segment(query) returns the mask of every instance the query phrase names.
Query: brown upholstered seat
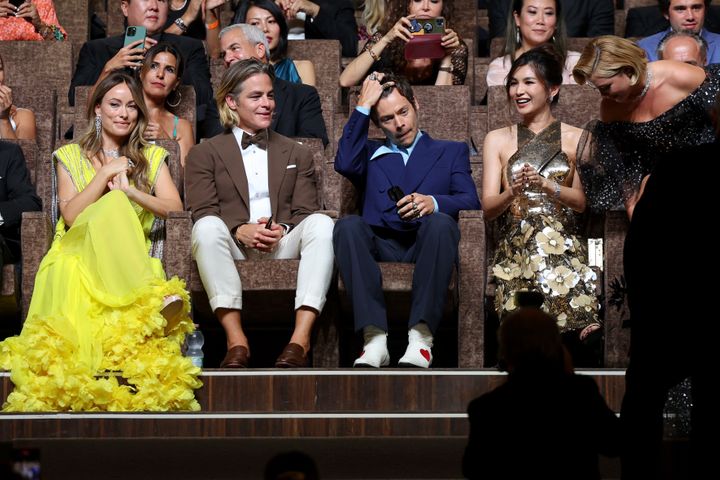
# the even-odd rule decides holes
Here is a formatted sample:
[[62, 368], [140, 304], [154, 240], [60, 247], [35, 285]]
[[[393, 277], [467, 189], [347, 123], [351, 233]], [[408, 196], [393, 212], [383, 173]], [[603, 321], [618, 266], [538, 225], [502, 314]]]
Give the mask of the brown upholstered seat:
[[[243, 305], [252, 305], [243, 310], [243, 325], [279, 328], [289, 328], [293, 324], [292, 306], [288, 307], [284, 300], [292, 299], [295, 293], [299, 260], [245, 260], [236, 262], [243, 288]], [[188, 286], [196, 308], [210, 315], [208, 300], [195, 262], [192, 258], [191, 245], [191, 235], [192, 225], [188, 219], [183, 232], [178, 231], [178, 235], [168, 229], [168, 239], [167, 248], [172, 249], [172, 256], [182, 259], [182, 268], [189, 279]], [[334, 323], [334, 305], [330, 297], [316, 325], [311, 354], [314, 367], [338, 367], [338, 352], [337, 335]], [[326, 168], [327, 159], [321, 139], [296, 139], [312, 150], [318, 188], [320, 205], [325, 206], [325, 181], [323, 172]], [[323, 212], [336, 218], [337, 212], [324, 210]], [[262, 299], [261, 305], [257, 305], [257, 299]]]
[[51, 152], [54, 148], [56, 136], [56, 92], [53, 90], [39, 88], [36, 86], [13, 86], [13, 102], [17, 107], [26, 108], [34, 112], [36, 123], [36, 141], [41, 151], [46, 152]]
[[341, 69], [341, 48], [339, 40], [295, 40], [288, 42], [288, 57], [294, 60], [307, 60], [312, 62], [314, 66], [316, 74], [316, 88], [321, 98], [328, 96], [334, 99], [336, 105], [340, 104], [341, 99], [340, 94], [339, 78]]
[[[22, 260], [15, 264], [4, 264], [2, 270], [2, 277], [0, 280], [0, 296], [3, 299], [2, 303], [16, 309], [21, 307], [21, 272], [20, 265]], [[40, 160], [40, 152], [36, 143], [31, 140], [4, 140], [15, 143], [21, 147], [30, 176], [30, 181], [36, 186], [36, 180], [37, 164]], [[22, 244], [22, 249], [24, 253], [25, 238], [21, 232]]]

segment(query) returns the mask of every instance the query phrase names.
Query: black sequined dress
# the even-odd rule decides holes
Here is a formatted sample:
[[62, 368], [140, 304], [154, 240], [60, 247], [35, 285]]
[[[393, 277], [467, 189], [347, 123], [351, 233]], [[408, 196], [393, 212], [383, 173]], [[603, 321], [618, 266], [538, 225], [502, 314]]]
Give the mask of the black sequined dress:
[[646, 122], [629, 122], [625, 121], [607, 122], [596, 121], [587, 128], [593, 133], [593, 140], [587, 144], [589, 148], [578, 157], [578, 170], [583, 183], [589, 208], [596, 211], [602, 211], [618, 207], [638, 190], [643, 177], [651, 173], [658, 157], [669, 152], [690, 146], [712, 143], [716, 137], [709, 112], [714, 105], [720, 90], [720, 64], [706, 67], [707, 78], [697, 89], [677, 104], [656, 118]]

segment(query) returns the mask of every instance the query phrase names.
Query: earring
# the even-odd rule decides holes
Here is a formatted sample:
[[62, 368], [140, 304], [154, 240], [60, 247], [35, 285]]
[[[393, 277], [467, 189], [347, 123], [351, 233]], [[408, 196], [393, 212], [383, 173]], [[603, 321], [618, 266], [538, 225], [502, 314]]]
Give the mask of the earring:
[[101, 129], [102, 125], [101, 118], [99, 114], [96, 114], [95, 121], [95, 129], [97, 138], [100, 138], [101, 134]]
[[550, 104], [551, 104], [554, 98], [553, 94], [549, 95], [547, 102]]
[[516, 30], [516, 45], [520, 45], [521, 43], [521, 37], [519, 28], [517, 29]]
[[175, 103], [171, 103], [168, 95], [168, 99], [166, 99], [166, 102], [169, 107], [174, 108], [178, 106], [181, 102], [182, 98], [182, 96], [181, 92], [177, 89], [176, 88], [173, 92], [176, 99]]
[[556, 38], [554, 34], [553, 34], [551, 38], [554, 45], [556, 42]]

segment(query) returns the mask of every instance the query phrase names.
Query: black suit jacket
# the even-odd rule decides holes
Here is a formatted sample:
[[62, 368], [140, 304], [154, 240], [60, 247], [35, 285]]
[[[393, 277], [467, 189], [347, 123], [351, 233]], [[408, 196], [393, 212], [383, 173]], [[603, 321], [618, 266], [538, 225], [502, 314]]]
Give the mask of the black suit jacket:
[[323, 117], [320, 99], [316, 89], [310, 85], [292, 83], [276, 78], [273, 84], [275, 100], [275, 111], [271, 127], [275, 131], [287, 137], [299, 137], [322, 138], [324, 145], [328, 145], [328, 137]]
[[[614, 11], [613, 0], [561, 0], [563, 15], [565, 21], [567, 36], [572, 37], [591, 37], [614, 34]], [[498, 37], [504, 35], [508, 16], [511, 6], [511, 0], [487, 0], [488, 6], [489, 25], [491, 38]]]
[[350, 0], [312, 0], [320, 6], [320, 13], [313, 19], [307, 18], [305, 24], [305, 38], [310, 39], [335, 39], [339, 40], [342, 46], [342, 56], [347, 57], [355, 57], [357, 54], [358, 38], [357, 33], [357, 26], [354, 9]]
[[[214, 98], [210, 78], [210, 72], [206, 54], [202, 42], [196, 39], [165, 33], [152, 36], [158, 41], [170, 43], [178, 49], [183, 57], [185, 64], [182, 80], [183, 84], [193, 86], [196, 93], [196, 117], [198, 124], [198, 138], [209, 138], [223, 131], [219, 121], [218, 111]], [[123, 46], [124, 36], [120, 35], [86, 42], [82, 47], [68, 96], [70, 105], [74, 105], [74, 90], [76, 86], [89, 85], [94, 85], [98, 78], [104, 66]]]
[[463, 459], [463, 475], [470, 479], [538, 479], [547, 478], [568, 480], [585, 479], [600, 479], [598, 464], [598, 453], [613, 456], [619, 454], [620, 440], [619, 420], [606, 404], [593, 378], [582, 375], [564, 375], [553, 378], [542, 375], [533, 378], [519, 379], [510, 377], [506, 383], [474, 400], [469, 404], [468, 411], [470, 430], [468, 442]]
[[13, 143], [0, 141], [0, 214], [4, 222], [0, 227], [0, 234], [14, 255], [18, 258], [20, 251], [20, 228], [22, 213], [26, 211], [41, 211], [41, 200], [37, 195], [34, 187], [31, 183], [29, 174], [21, 148]]

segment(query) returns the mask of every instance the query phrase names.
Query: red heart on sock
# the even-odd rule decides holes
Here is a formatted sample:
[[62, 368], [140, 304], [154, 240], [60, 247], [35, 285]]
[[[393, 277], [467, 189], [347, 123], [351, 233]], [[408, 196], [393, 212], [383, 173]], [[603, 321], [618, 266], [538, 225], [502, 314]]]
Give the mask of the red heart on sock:
[[420, 353], [429, 363], [430, 359], [430, 353], [428, 350], [424, 349], [420, 349]]

